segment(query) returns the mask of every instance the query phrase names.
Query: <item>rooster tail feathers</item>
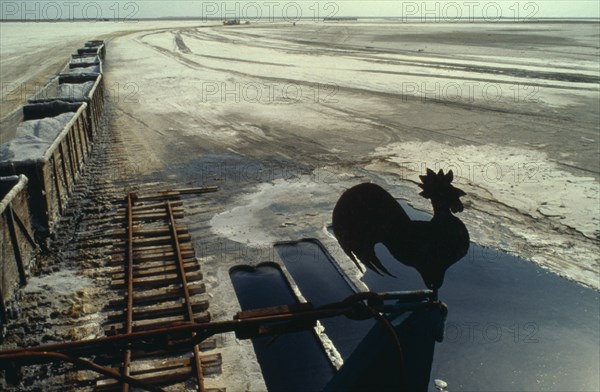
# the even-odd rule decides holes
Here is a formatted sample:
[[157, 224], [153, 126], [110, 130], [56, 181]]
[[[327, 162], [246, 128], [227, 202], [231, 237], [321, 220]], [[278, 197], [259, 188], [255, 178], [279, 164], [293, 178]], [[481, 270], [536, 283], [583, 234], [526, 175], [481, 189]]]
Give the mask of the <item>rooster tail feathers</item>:
[[382, 276], [385, 274], [390, 276], [395, 277], [381, 262], [374, 252], [374, 248], [375, 244], [370, 244], [367, 248], [357, 249], [353, 249], [345, 245], [344, 241], [340, 241], [343, 250], [362, 273], [365, 273], [367, 269], [371, 270]]
[[374, 271], [383, 276], [384, 274], [395, 278], [397, 277], [389, 271], [379, 260], [376, 256], [374, 260], [377, 262], [373, 264], [378, 268], [376, 269], [374, 269]]
[[382, 276], [387, 275], [395, 277], [381, 262], [374, 252], [371, 248], [370, 250], [361, 255], [354, 255], [364, 266]]

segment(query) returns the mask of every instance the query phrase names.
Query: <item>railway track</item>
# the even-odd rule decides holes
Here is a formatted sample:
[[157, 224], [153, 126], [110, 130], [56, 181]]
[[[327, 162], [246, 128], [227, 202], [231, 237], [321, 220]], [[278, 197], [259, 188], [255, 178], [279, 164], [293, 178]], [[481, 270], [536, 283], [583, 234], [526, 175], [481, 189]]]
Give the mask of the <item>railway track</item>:
[[[58, 238], [57, 245], [73, 250], [73, 254], [83, 257], [87, 272], [99, 280], [110, 280], [106, 286], [107, 305], [102, 312], [105, 322], [102, 327], [104, 334], [108, 336], [130, 332], [162, 328], [189, 321], [210, 321], [210, 315], [200, 266], [196, 258], [188, 229], [176, 222], [184, 215], [181, 195], [195, 195], [216, 191], [217, 187], [207, 187], [167, 190], [172, 185], [161, 182], [141, 182], [132, 175], [127, 150], [136, 147], [136, 140], [127, 140], [127, 134], [102, 132], [97, 143], [97, 153], [85, 174], [87, 178], [77, 187], [65, 225], [70, 229]], [[215, 339], [209, 339], [199, 346], [183, 347], [173, 350], [168, 347], [151, 347], [143, 351], [115, 352], [114, 356], [99, 358], [99, 363], [151, 385], [178, 390], [212, 390], [204, 388], [204, 375], [212, 375], [221, 373], [221, 354], [204, 354], [216, 348]], [[106, 377], [98, 378], [97, 374], [81, 371], [68, 379], [80, 389], [108, 391], [113, 390], [128, 391], [129, 387]], [[74, 233], [77, 240], [68, 239]]]
[[[112, 259], [113, 269], [111, 287], [123, 293], [123, 298], [111, 301], [109, 305], [110, 309], [104, 329], [106, 336], [165, 328], [185, 322], [209, 322], [208, 301], [201, 296], [205, 293], [205, 286], [202, 282], [203, 277], [191, 243], [191, 238], [186, 227], [177, 224], [177, 219], [183, 216], [182, 204], [178, 195], [210, 192], [215, 191], [216, 187], [205, 187], [162, 192], [150, 194], [128, 193], [123, 208], [117, 210], [114, 219], [123, 220], [124, 229], [106, 233], [110, 236], [121, 236], [124, 240], [122, 249], [115, 249]], [[121, 373], [153, 385], [167, 385], [195, 379], [196, 389], [204, 392], [204, 372], [220, 372], [221, 360], [220, 354], [205, 355], [202, 348], [198, 345], [187, 349], [187, 353], [180, 350], [173, 351], [166, 347], [149, 347], [144, 352], [128, 350], [108, 361], [114, 366], [118, 364]], [[129, 390], [127, 383], [121, 387], [115, 380], [101, 379], [96, 384], [95, 390]], [[202, 344], [209, 349], [214, 348], [214, 342], [208, 341]]]

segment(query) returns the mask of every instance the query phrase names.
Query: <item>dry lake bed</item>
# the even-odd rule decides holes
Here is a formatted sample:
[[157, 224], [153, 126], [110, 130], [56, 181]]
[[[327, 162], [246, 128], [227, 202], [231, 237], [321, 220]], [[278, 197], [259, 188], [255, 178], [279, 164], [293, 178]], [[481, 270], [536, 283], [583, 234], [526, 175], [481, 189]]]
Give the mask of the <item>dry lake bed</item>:
[[[595, 22], [475, 23], [405, 23], [393, 20], [360, 20], [353, 22], [278, 22], [231, 26], [189, 21], [121, 23], [2, 23], [1, 46], [2, 116], [14, 108], [66, 62], [68, 55], [88, 39], [106, 39], [105, 74], [107, 131], [124, 139], [124, 160], [114, 163], [115, 178], [126, 179], [129, 186], [153, 182], [181, 186], [218, 185], [220, 190], [206, 202], [192, 202], [186, 209], [186, 221], [206, 275], [213, 319], [228, 319], [240, 309], [228, 275], [231, 266], [278, 260], [272, 248], [274, 243], [312, 237], [321, 241], [352, 281], [365, 290], [368, 283], [343, 252], [328, 230], [335, 201], [345, 189], [360, 182], [375, 181], [397, 198], [419, 210], [431, 213], [429, 202], [418, 196], [417, 178], [428, 168], [454, 171], [456, 185], [466, 192], [464, 212], [460, 214], [477, 246], [463, 262], [475, 268], [449, 277], [440, 295], [449, 307], [453, 332], [501, 331], [502, 339], [459, 340], [437, 346], [443, 363], [434, 364], [433, 377], [448, 380], [450, 390], [597, 390], [600, 386], [599, 324], [600, 155], [600, 115], [599, 24]], [[223, 375], [212, 381], [232, 391], [265, 389], [258, 366], [253, 361], [252, 345], [227, 336], [222, 339]], [[552, 313], [529, 311], [534, 302], [552, 307]], [[395, 290], [409, 289], [401, 281], [385, 283]], [[472, 304], [491, 295], [493, 304]], [[467, 286], [471, 292], [455, 295]]]

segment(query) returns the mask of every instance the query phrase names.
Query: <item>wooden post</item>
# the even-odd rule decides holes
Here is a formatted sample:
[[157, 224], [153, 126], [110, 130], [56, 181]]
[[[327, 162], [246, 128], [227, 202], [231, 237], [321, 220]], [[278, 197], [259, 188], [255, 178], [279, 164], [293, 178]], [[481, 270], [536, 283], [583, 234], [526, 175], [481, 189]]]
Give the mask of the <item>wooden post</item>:
[[64, 210], [63, 209], [63, 204], [62, 196], [60, 188], [60, 184], [59, 180], [58, 171], [56, 167], [56, 159], [55, 152], [53, 152], [52, 157], [52, 164], [54, 177], [54, 181], [56, 189], [58, 201], [59, 210], [60, 214], [63, 214]]
[[65, 183], [67, 187], [67, 191], [69, 195], [71, 193], [70, 188], [66, 166], [65, 159], [66, 158], [62, 141], [60, 144], [59, 142], [59, 146], [61, 157], [61, 165], [63, 170], [63, 174], [65, 178]]
[[50, 197], [44, 174], [45, 166], [48, 162], [39, 162], [39, 160], [36, 164], [37, 168], [37, 174], [41, 189], [42, 193], [44, 210], [43, 212], [46, 218], [46, 223], [48, 231], [50, 229], [51, 207], [50, 209], [51, 204], [49, 199]]
[[80, 121], [80, 119], [78, 119], [78, 124], [80, 129], [80, 133], [83, 133], [83, 137], [85, 144], [85, 149], [88, 156], [91, 152], [91, 147], [89, 137], [89, 131], [87, 128], [92, 125], [91, 124], [90, 122], [86, 121]]
[[67, 141], [68, 149], [69, 160], [70, 164], [71, 174], [74, 181], [76, 172], [75, 170], [73, 152], [72, 150], [73, 148], [70, 134], [67, 134], [65, 139], [62, 141], [66, 140]]
[[12, 212], [12, 208], [8, 207], [5, 211], [5, 215], [7, 220], [8, 225], [9, 233], [13, 247], [14, 254], [17, 265], [18, 270], [20, 279], [20, 284], [24, 285], [27, 283], [24, 264], [24, 260], [23, 260], [18, 239], [15, 228], [15, 224]]
[[81, 171], [82, 166], [87, 156], [87, 149], [84, 150], [84, 142], [82, 139], [80, 123], [81, 119], [81, 116], [79, 116], [73, 125], [73, 127], [71, 131], [76, 134], [77, 134], [77, 138], [80, 152], [81, 156], [80, 166], [79, 167], [78, 172]]
[[2, 290], [0, 290], [0, 326], [7, 323], [7, 310], [5, 305], [4, 300], [2, 293]]

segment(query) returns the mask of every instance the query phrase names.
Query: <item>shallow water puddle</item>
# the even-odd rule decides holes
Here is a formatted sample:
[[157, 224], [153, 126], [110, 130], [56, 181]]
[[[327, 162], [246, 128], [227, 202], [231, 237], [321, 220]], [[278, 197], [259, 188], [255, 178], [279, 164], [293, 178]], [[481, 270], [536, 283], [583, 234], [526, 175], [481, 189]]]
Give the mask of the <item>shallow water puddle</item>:
[[[291, 242], [277, 243], [275, 248], [287, 269], [293, 277], [304, 297], [315, 306], [321, 306], [326, 304], [340, 301], [357, 292], [356, 288], [345, 278], [321, 244], [316, 240], [310, 240]], [[332, 340], [343, 359], [347, 359], [374, 324], [373, 320], [356, 321], [342, 316], [336, 318], [326, 319], [321, 321], [328, 337]]]
[[[314, 331], [301, 331], [282, 335], [275, 338], [270, 336], [255, 338], [252, 341], [265, 381], [269, 391], [297, 392], [316, 391], [321, 390], [331, 378], [335, 371]], [[274, 263], [261, 263], [257, 267], [245, 266], [235, 266], [230, 271], [230, 276], [242, 310], [299, 303], [297, 298], [278, 265]]]

